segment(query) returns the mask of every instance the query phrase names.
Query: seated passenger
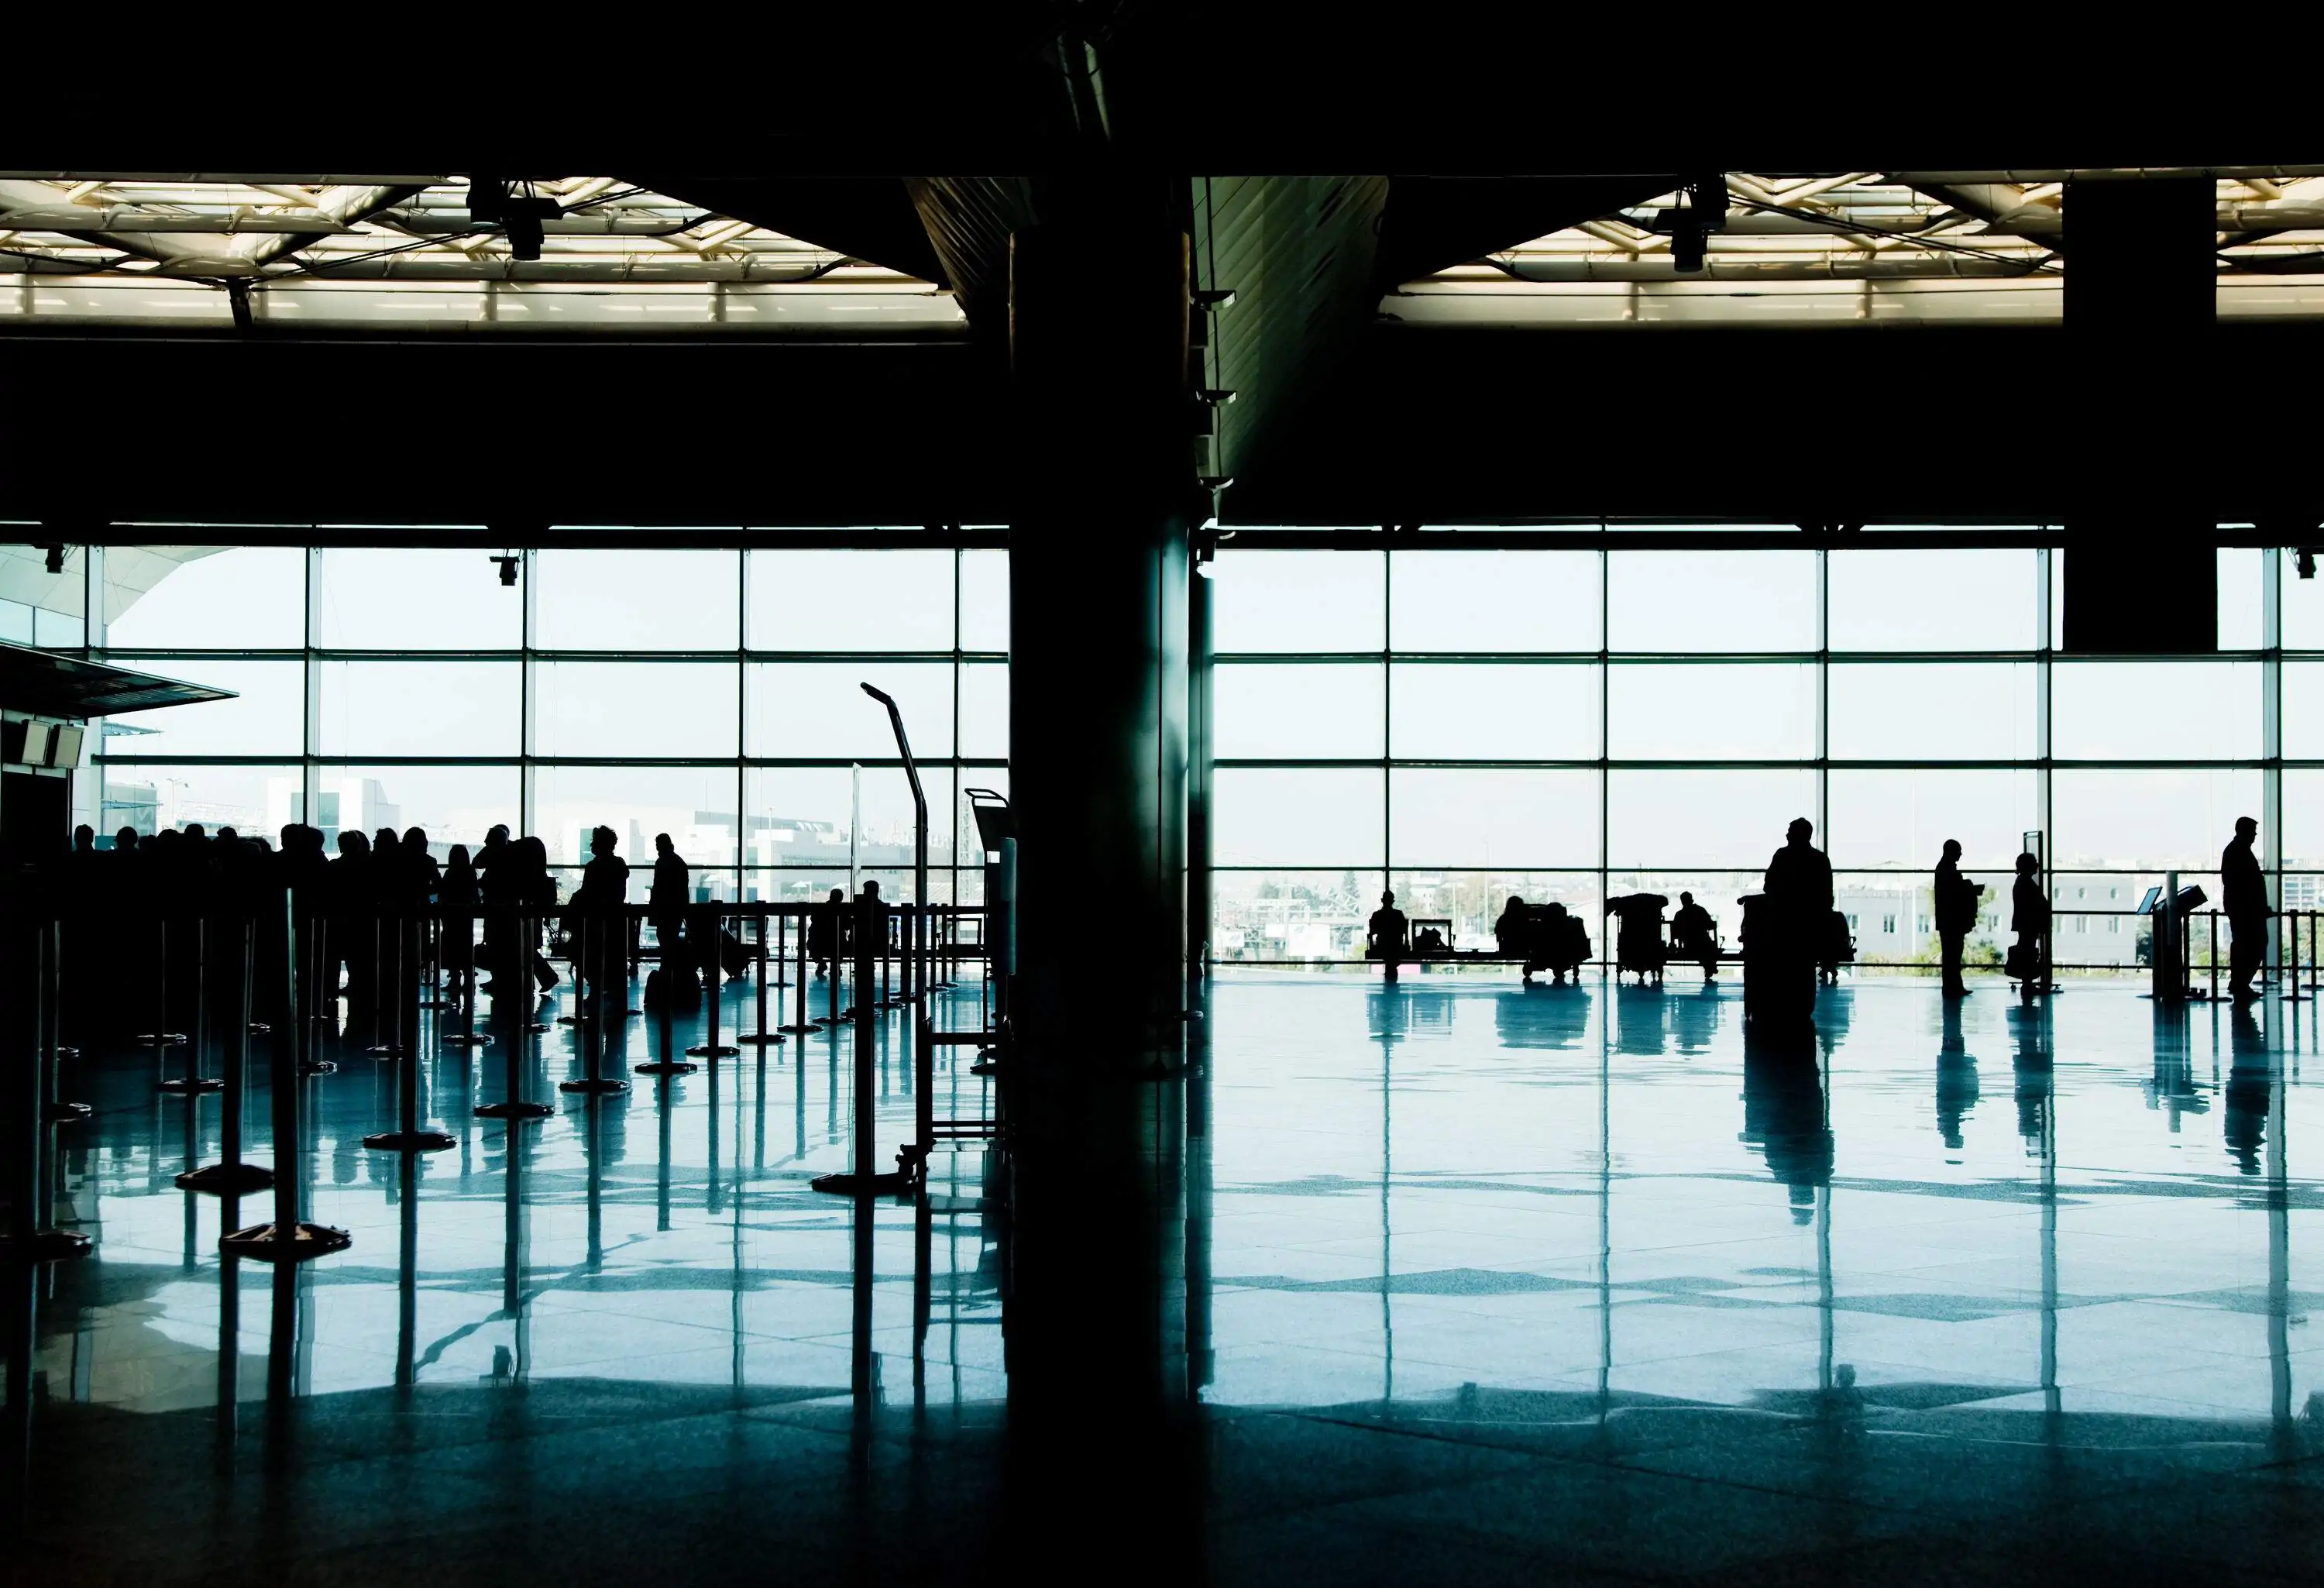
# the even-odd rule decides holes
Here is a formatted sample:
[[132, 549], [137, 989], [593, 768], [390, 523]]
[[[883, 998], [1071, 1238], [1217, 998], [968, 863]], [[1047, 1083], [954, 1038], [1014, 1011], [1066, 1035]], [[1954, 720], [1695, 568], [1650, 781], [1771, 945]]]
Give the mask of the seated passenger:
[[1676, 956], [1700, 963], [1706, 981], [1716, 980], [1719, 954], [1716, 919], [1695, 901], [1690, 891], [1681, 891], [1681, 907], [1671, 921], [1670, 933], [1673, 950]]
[[1397, 906], [1393, 891], [1384, 891], [1381, 897], [1381, 907], [1371, 915], [1368, 923], [1366, 957], [1379, 959], [1386, 963], [1388, 977], [1397, 977], [1398, 960], [1408, 956], [1407, 918]]

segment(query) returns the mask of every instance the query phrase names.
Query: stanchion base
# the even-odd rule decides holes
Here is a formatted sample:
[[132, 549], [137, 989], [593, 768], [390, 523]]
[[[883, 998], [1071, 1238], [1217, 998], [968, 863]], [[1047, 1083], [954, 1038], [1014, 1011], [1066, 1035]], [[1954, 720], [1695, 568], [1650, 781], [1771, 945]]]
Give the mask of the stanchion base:
[[269, 1022], [253, 1021], [246, 1024], [246, 1034], [253, 1036], [263, 1036], [271, 1034], [272, 1026]]
[[533, 1102], [517, 1101], [475, 1106], [473, 1112], [476, 1117], [504, 1120], [529, 1121], [549, 1117], [554, 1112], [549, 1105]]
[[226, 1196], [239, 1196], [272, 1187], [274, 1181], [273, 1172], [266, 1168], [247, 1163], [219, 1163], [179, 1175], [174, 1181], [180, 1189]]
[[736, 1039], [739, 1044], [755, 1046], [768, 1046], [779, 1044], [785, 1039], [779, 1029], [776, 1030], [741, 1034]]
[[686, 1049], [687, 1056], [694, 1057], [717, 1057], [740, 1056], [740, 1048], [730, 1044], [720, 1043], [694, 1046]]
[[299, 1073], [303, 1076], [318, 1076], [337, 1073], [338, 1066], [335, 1061], [325, 1059], [302, 1061]]
[[276, 1262], [295, 1262], [346, 1251], [353, 1241], [346, 1231], [309, 1223], [294, 1224], [287, 1241], [278, 1233], [281, 1226], [269, 1223], [226, 1233], [220, 1238], [221, 1252], [241, 1258]]
[[134, 1039], [137, 1046], [147, 1048], [161, 1048], [184, 1046], [189, 1039], [182, 1033], [142, 1034]]
[[156, 1091], [175, 1095], [189, 1095], [222, 1091], [225, 1084], [222, 1079], [204, 1077], [181, 1077], [168, 1078], [156, 1084]]
[[45, 1106], [43, 1117], [44, 1122], [52, 1125], [77, 1123], [92, 1117], [93, 1110], [90, 1104], [74, 1102], [53, 1102]]
[[458, 1144], [455, 1138], [444, 1132], [428, 1130], [417, 1130], [408, 1133], [400, 1131], [376, 1133], [364, 1137], [362, 1145], [368, 1149], [411, 1154], [446, 1150]]
[[492, 1038], [486, 1034], [452, 1035], [439, 1039], [439, 1045], [446, 1048], [462, 1049], [478, 1048], [490, 1045]]
[[13, 1237], [0, 1236], [0, 1260], [23, 1260], [37, 1264], [87, 1257], [93, 1248], [90, 1237], [76, 1232], [51, 1228], [34, 1232], [27, 1250], [20, 1253]]
[[824, 1028], [812, 1022], [795, 1022], [776, 1028], [779, 1032], [798, 1035], [813, 1034]]
[[584, 1077], [559, 1083], [559, 1092], [569, 1094], [608, 1094], [628, 1091], [628, 1083], [609, 1077]]
[[[662, 1060], [641, 1063], [633, 1066], [633, 1072], [637, 1074], [662, 1076], [684, 1076], [697, 1073], [699, 1066], [679, 1060]], [[688, 1049], [688, 1053], [699, 1053], [701, 1049]]]
[[420, 1010], [433, 1011], [445, 1011], [457, 1007], [453, 1002], [440, 999], [422, 1000], [418, 1006]]
[[833, 1195], [903, 1195], [913, 1189], [918, 1182], [915, 1176], [900, 1171], [862, 1177], [853, 1173], [837, 1173], [816, 1177], [810, 1181], [810, 1189], [816, 1192]]
[[892, 997], [876, 1002], [873, 1006], [876, 1010], [886, 1011], [899, 1010], [909, 1006], [909, 1000], [900, 997]]
[[80, 1048], [75, 1046], [60, 1045], [55, 1050], [56, 1057], [61, 1062], [76, 1062], [80, 1057]]
[[549, 1024], [538, 1022], [523, 1022], [519, 1029], [530, 1034], [545, 1034], [552, 1029]]

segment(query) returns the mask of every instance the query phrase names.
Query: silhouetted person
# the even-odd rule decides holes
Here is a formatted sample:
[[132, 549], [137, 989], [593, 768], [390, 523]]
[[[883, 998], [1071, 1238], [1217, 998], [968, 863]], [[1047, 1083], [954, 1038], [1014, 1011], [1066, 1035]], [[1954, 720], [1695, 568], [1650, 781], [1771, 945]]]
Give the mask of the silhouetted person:
[[670, 836], [665, 832], [655, 836], [656, 852], [648, 900], [650, 919], [654, 927], [665, 963], [674, 961], [685, 925], [687, 907], [690, 900], [690, 872], [687, 863], [675, 850]]
[[342, 987], [337, 967], [346, 965], [345, 991], [348, 1000], [348, 1020], [351, 1025], [368, 1017], [371, 1011], [375, 962], [375, 895], [371, 872], [373, 862], [370, 841], [360, 829], [343, 829], [338, 836], [338, 857], [329, 863], [326, 893], [329, 914], [325, 997], [335, 1000]]
[[438, 897], [445, 913], [442, 940], [442, 952], [449, 986], [456, 992], [473, 984], [476, 939], [474, 913], [481, 905], [480, 882], [466, 845], [452, 845], [438, 888]]
[[626, 909], [629, 867], [616, 854], [618, 839], [613, 828], [601, 826], [592, 830], [591, 857], [585, 867], [581, 884], [571, 901], [570, 913], [575, 929], [586, 933], [586, 955], [578, 962], [586, 992], [594, 996], [613, 979], [626, 951]]
[[216, 841], [222, 845], [231, 845], [239, 841], [238, 830], [231, 825], [221, 826], [216, 836]]
[[2012, 894], [2012, 930], [2018, 936], [2014, 957], [2022, 991], [2029, 994], [2041, 990], [2048, 978], [2047, 946], [2051, 925], [2051, 906], [2040, 876], [2040, 862], [2028, 851], [2017, 856]]
[[1369, 917], [1366, 956], [1384, 961], [1386, 976], [1390, 979], [1397, 977], [1399, 962], [1409, 951], [1407, 917], [1397, 906], [1393, 891], [1384, 891], [1380, 897], [1380, 907]]
[[1967, 993], [1962, 975], [1965, 937], [1975, 926], [1982, 886], [1962, 878], [1958, 864], [1963, 848], [1957, 840], [1947, 839], [1933, 877], [1933, 905], [1935, 927], [1940, 938], [1942, 995], [1953, 999]]
[[1696, 901], [1690, 891], [1680, 893], [1680, 907], [1670, 922], [1670, 937], [1675, 956], [1699, 962], [1706, 981], [1716, 981], [1719, 958], [1716, 919]]
[[76, 854], [94, 854], [96, 850], [94, 827], [88, 824], [80, 824], [74, 828], [72, 838], [72, 848]]
[[424, 904], [435, 896], [440, 878], [440, 868], [430, 851], [429, 836], [423, 828], [415, 826], [407, 829], [402, 836], [400, 847], [406, 891], [417, 901]]
[[140, 836], [136, 828], [129, 826], [124, 826], [117, 829], [114, 838], [114, 848], [118, 853], [134, 853], [138, 849]]
[[2268, 937], [2268, 921], [2274, 913], [2270, 902], [2264, 872], [2253, 847], [2258, 832], [2256, 821], [2247, 817], [2236, 820], [2234, 837], [2223, 851], [2221, 863], [2222, 907], [2231, 928], [2230, 993], [2238, 1002], [2258, 996], [2252, 981], [2262, 966]]
[[808, 929], [809, 949], [818, 978], [832, 975], [843, 945], [843, 918], [845, 913], [845, 896], [842, 888], [831, 888], [827, 900], [811, 908]]
[[1781, 1023], [1806, 1025], [1812, 1018], [1819, 954], [1829, 933], [1833, 904], [1832, 875], [1829, 859], [1811, 844], [1813, 825], [1803, 817], [1789, 824], [1786, 845], [1774, 854], [1762, 882], [1767, 942], [1749, 946], [1769, 975], [1762, 1007]]

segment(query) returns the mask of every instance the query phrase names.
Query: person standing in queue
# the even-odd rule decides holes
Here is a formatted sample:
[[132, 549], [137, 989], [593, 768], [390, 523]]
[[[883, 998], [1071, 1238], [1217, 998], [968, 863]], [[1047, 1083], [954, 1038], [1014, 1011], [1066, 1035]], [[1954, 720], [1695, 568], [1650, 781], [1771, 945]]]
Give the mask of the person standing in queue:
[[1396, 897], [1392, 891], [1384, 891], [1380, 899], [1380, 907], [1370, 917], [1367, 933], [1367, 954], [1384, 962], [1386, 980], [1397, 979], [1399, 961], [1408, 953], [1408, 923], [1406, 914], [1396, 907]]
[[679, 956], [690, 892], [690, 871], [685, 860], [676, 852], [669, 834], [661, 833], [655, 836], [656, 854], [651, 875], [648, 903], [650, 919], [655, 928], [661, 958], [667, 964], [674, 964]]
[[2015, 878], [2012, 891], [2012, 928], [2018, 939], [2012, 956], [2013, 973], [2018, 975], [2023, 992], [2028, 995], [2045, 988], [2050, 976], [2047, 951], [2052, 909], [2040, 876], [2040, 862], [2031, 852], [2022, 852], [2015, 861]]
[[1968, 994], [1962, 974], [1965, 937], [1975, 924], [1983, 885], [1965, 881], [1958, 867], [1963, 846], [1956, 840], [1947, 839], [1933, 877], [1933, 906], [1935, 925], [1941, 945], [1942, 996], [1955, 999]]
[[1834, 898], [1831, 869], [1828, 858], [1812, 845], [1813, 824], [1803, 817], [1788, 825], [1786, 845], [1774, 854], [1763, 878], [1763, 893], [1771, 910], [1777, 943], [1768, 968], [1775, 974], [1771, 1008], [1784, 1022], [1806, 1025], [1812, 1018], [1819, 948], [1829, 928]]
[[843, 946], [842, 928], [846, 901], [844, 890], [835, 887], [823, 903], [812, 907], [808, 931], [810, 950], [817, 978], [827, 978], [836, 973], [835, 965]]
[[2229, 921], [2231, 935], [2229, 992], [2236, 1002], [2246, 1002], [2258, 996], [2253, 979], [2262, 967], [2269, 934], [2268, 921], [2275, 913], [2270, 902], [2265, 875], [2254, 847], [2259, 827], [2248, 816], [2236, 820], [2234, 837], [2224, 849], [2221, 863], [2222, 908]]

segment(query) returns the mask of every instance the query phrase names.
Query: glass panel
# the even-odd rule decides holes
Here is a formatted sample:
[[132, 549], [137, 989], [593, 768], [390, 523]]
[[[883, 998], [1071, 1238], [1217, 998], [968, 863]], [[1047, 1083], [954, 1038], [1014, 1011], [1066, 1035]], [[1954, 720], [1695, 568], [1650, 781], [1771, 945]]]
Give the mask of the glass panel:
[[137, 663], [139, 669], [175, 679], [237, 691], [237, 697], [131, 713], [107, 722], [103, 748], [107, 754], [164, 755], [298, 755], [304, 743], [304, 665], [296, 661], [232, 661], [174, 657]]
[[1600, 668], [1594, 663], [1419, 664], [1398, 662], [1390, 666], [1392, 752], [1400, 759], [1582, 760], [1597, 758], [1600, 740]]
[[57, 611], [47, 607], [39, 607], [32, 610], [33, 644], [44, 648], [77, 648], [84, 643], [84, 628], [80, 614]]
[[751, 670], [748, 754], [766, 757], [893, 759], [898, 752], [885, 708], [863, 694], [861, 684], [868, 681], [894, 697], [901, 711], [916, 757], [943, 759], [953, 754], [952, 670], [949, 664], [862, 661], [839, 663], [754, 663]]
[[2282, 644], [2290, 649], [2324, 650], [2324, 580], [2299, 578], [2295, 551], [2285, 548], [2279, 554], [2281, 559], [2279, 583]]
[[1835, 760], [2027, 760], [2038, 758], [2038, 665], [2032, 663], [1932, 663], [1915, 664], [1834, 664], [1829, 672], [1829, 752]]
[[1384, 647], [1385, 564], [1381, 554], [1370, 552], [1238, 551], [1230, 547], [1218, 553], [1213, 586], [1214, 648], [1221, 652], [1379, 651]]
[[319, 753], [333, 755], [517, 756], [521, 752], [521, 667], [515, 662], [417, 661], [334, 662], [322, 663]]
[[733, 756], [736, 752], [738, 669], [732, 663], [558, 662], [536, 664], [533, 729], [536, 753], [546, 755], [640, 758]]
[[318, 812], [328, 848], [334, 849], [341, 821], [370, 832], [392, 824], [401, 831], [417, 826], [427, 831], [431, 853], [442, 861], [453, 844], [466, 844], [473, 852], [495, 823], [519, 829], [520, 781], [518, 768], [512, 767], [323, 767], [318, 772]]
[[214, 835], [221, 826], [234, 826], [244, 836], [273, 836], [292, 814], [301, 785], [296, 766], [235, 766], [114, 765], [103, 769], [105, 792], [99, 826], [108, 834], [126, 825], [149, 836], [163, 827], [180, 828], [196, 822]]
[[[2295, 769], [2282, 772], [2282, 835], [2283, 863], [2287, 869], [2324, 871], [2324, 771]], [[2324, 899], [2318, 899], [2302, 908], [2324, 908]]]
[[613, 826], [618, 838], [617, 853], [633, 870], [629, 897], [641, 901], [654, 852], [654, 835], [668, 831], [678, 851], [695, 865], [730, 866], [737, 863], [737, 774], [734, 768], [543, 767], [536, 771], [536, 832], [545, 840], [552, 864], [578, 865], [589, 858], [588, 836], [596, 825]]
[[1813, 651], [1818, 647], [1818, 597], [1815, 554], [1805, 550], [1713, 551], [1615, 551], [1609, 557], [1610, 648], [1621, 651]]
[[1006, 664], [964, 664], [959, 677], [960, 755], [1007, 759], [1010, 748], [1010, 673]]
[[1618, 664], [1609, 669], [1609, 754], [1617, 759], [1784, 759], [1815, 755], [1815, 669], [1812, 664], [1773, 663]]
[[[748, 865], [847, 867], [857, 780], [855, 768], [752, 768], [747, 773]], [[862, 823], [855, 851], [859, 866], [909, 866], [914, 854], [914, 811], [908, 780], [900, 767], [866, 767], [860, 773]], [[931, 864], [950, 864], [943, 769], [923, 769], [923, 783], [929, 804]]]
[[[1848, 918], [1858, 964], [1938, 969], [1941, 961], [1941, 945], [1934, 931], [1932, 879], [1929, 876], [1842, 872], [1835, 876], [1835, 908]], [[1978, 918], [1964, 944], [1964, 965], [1970, 968], [1999, 969], [2005, 946], [2014, 938], [2008, 929], [2008, 896], [2015, 874], [2007, 870], [1965, 872], [1965, 879], [1984, 887]]]
[[[279, 649], [302, 646], [305, 628], [305, 551], [295, 548], [229, 547], [196, 557], [164, 573], [143, 593], [109, 583], [107, 644], [117, 649]], [[118, 572], [111, 553], [107, 555], [109, 578], [125, 577], [133, 564], [125, 558]], [[189, 557], [203, 548], [153, 549]]]
[[2039, 550], [2030, 549], [1904, 549], [1837, 550], [1830, 554], [1830, 646], [1839, 651], [2032, 650], [2039, 646]]
[[1787, 825], [1796, 817], [1815, 818], [1817, 788], [1815, 773], [1809, 768], [1755, 771], [1618, 771], [1609, 774], [1609, 863], [1623, 867], [1745, 869], [1762, 871], [1774, 851], [1784, 845]]
[[532, 565], [537, 588], [536, 641], [542, 648], [577, 650], [724, 650], [737, 647], [739, 553], [732, 550], [616, 549], [558, 549], [537, 551]]
[[[2324, 759], [2324, 662], [2291, 660], [2282, 664], [2282, 755], [2292, 759]], [[2287, 787], [2286, 804], [2289, 810], [2291, 800]]]
[[2262, 777], [2256, 770], [2195, 769], [2058, 771], [2053, 774], [2052, 796], [2056, 827], [2053, 865], [2062, 869], [2181, 870], [2215, 872], [2237, 817], [2261, 815]]
[[969, 651], [1006, 653], [1010, 648], [1010, 618], [1008, 552], [995, 549], [965, 550], [960, 554], [960, 648]]
[[1391, 556], [1391, 645], [1397, 650], [1453, 651], [1595, 651], [1600, 648], [1601, 627], [1599, 555], [1590, 551], [1397, 551]]
[[1222, 664], [1214, 669], [1214, 754], [1222, 758], [1275, 758], [1377, 757], [1382, 753], [1383, 726], [1382, 668], [1365, 664], [1274, 665]]
[[2192, 661], [2061, 662], [2054, 667], [2052, 680], [2052, 753], [2061, 759], [2255, 759], [2260, 751], [2261, 664], [2255, 662]]
[[1373, 771], [1237, 769], [1220, 769], [1214, 775], [1213, 844], [1215, 863], [1223, 865], [1340, 865], [1379, 868], [1383, 856], [1384, 792], [1381, 773]]
[[2221, 548], [2217, 551], [2218, 643], [2221, 650], [2250, 650], [2264, 645], [2263, 560], [2274, 553], [2255, 548]]
[[11, 601], [0, 600], [0, 642], [29, 646], [34, 643], [35, 623], [35, 609], [29, 605]]
[[[1606, 882], [1609, 897], [1618, 898], [1635, 893], [1658, 893], [1669, 901], [1663, 916], [1666, 925], [1681, 908], [1681, 894], [1688, 893], [1711, 915], [1723, 951], [1732, 952], [1740, 950], [1741, 896], [1760, 891], [1764, 870], [1732, 871], [1702, 868], [1683, 870], [1609, 872]], [[1606, 919], [1601, 910], [1599, 924], [1592, 928], [1593, 940], [1616, 929], [1619, 923]], [[1609, 942], [1600, 945], [1600, 952], [1613, 946]]]
[[1600, 787], [1595, 771], [1462, 770], [1400, 769], [1391, 771], [1391, 864], [1487, 867], [1594, 866], [1599, 859]]
[[1221, 873], [1215, 882], [1213, 957], [1227, 961], [1351, 960], [1362, 958], [1366, 924], [1380, 890], [1378, 871], [1338, 870]]
[[754, 549], [750, 553], [749, 643], [754, 648], [792, 651], [950, 651], [954, 644], [954, 551], [932, 549], [902, 550]]
[[322, 552], [318, 619], [319, 643], [327, 649], [470, 650], [517, 649], [522, 642], [522, 587], [503, 586], [490, 553], [480, 549], [383, 548], [331, 549]]
[[1932, 872], [1948, 837], [1963, 844], [1965, 868], [1987, 867], [2007, 872], [2021, 845], [2023, 832], [2042, 826], [2038, 775], [2031, 771], [1900, 770], [1896, 771], [1833, 771], [1829, 784], [1830, 815], [1825, 847], [1836, 865]]

